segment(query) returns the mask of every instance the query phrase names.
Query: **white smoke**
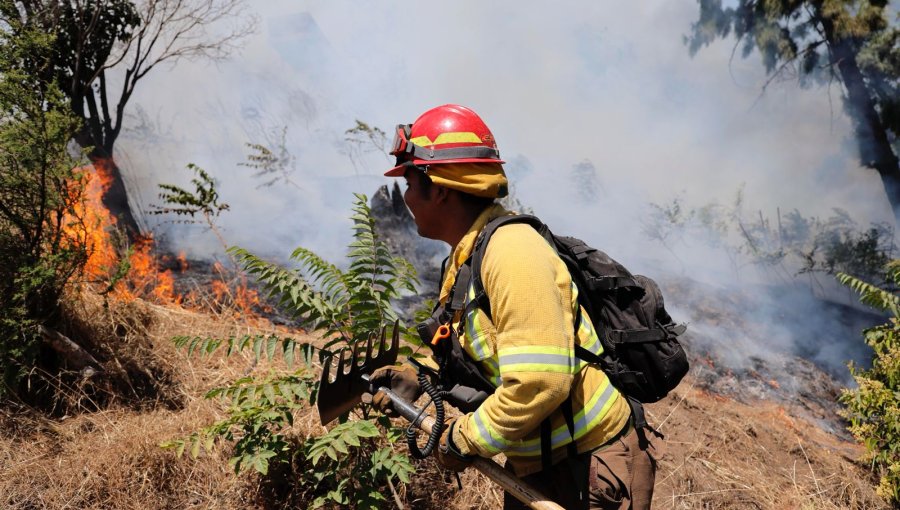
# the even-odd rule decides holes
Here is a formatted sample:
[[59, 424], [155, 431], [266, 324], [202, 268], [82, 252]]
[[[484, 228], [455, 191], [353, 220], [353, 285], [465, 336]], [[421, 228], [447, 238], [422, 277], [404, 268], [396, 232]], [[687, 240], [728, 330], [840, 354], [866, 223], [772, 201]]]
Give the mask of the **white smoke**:
[[[262, 22], [241, 53], [224, 63], [183, 62], [172, 68], [154, 70], [140, 85], [130, 107], [133, 114], [117, 149], [133, 199], [144, 209], [156, 202], [157, 183], [188, 184], [187, 162], [196, 163], [218, 178], [220, 195], [232, 208], [218, 219], [228, 242], [281, 259], [300, 244], [334, 260], [340, 258], [348, 241], [351, 192], [371, 193], [391, 180], [381, 175], [391, 162], [379, 151], [349, 155], [344, 133], [358, 119], [390, 133], [397, 123], [413, 121], [424, 110], [443, 103], [461, 103], [478, 111], [494, 132], [519, 198], [559, 232], [578, 235], [646, 274], [675, 271], [711, 281], [733, 272], [733, 263], [699, 245], [683, 246], [674, 258], [640, 234], [649, 202], [664, 203], [679, 195], [688, 206], [729, 202], [741, 187], [748, 207], [768, 215], [797, 208], [805, 215], [828, 215], [834, 206], [845, 209], [860, 223], [894, 221], [877, 174], [861, 167], [856, 159], [850, 123], [841, 107], [839, 87], [802, 89], [794, 82], [774, 83], [761, 95], [766, 76], [758, 57], [733, 56], [734, 40], [718, 41], [691, 58], [682, 40], [699, 14], [697, 2], [686, 0], [525, 3], [515, 1], [403, 2], [259, 0], [250, 4]], [[245, 142], [272, 143], [285, 125], [297, 187], [282, 183], [260, 189], [251, 169], [239, 166], [249, 152]], [[144, 217], [154, 229], [161, 230], [172, 247], [197, 258], [222, 252], [214, 237], [203, 229], [160, 223], [159, 217]], [[573, 189], [574, 168], [593, 168], [597, 201], [586, 204]]]

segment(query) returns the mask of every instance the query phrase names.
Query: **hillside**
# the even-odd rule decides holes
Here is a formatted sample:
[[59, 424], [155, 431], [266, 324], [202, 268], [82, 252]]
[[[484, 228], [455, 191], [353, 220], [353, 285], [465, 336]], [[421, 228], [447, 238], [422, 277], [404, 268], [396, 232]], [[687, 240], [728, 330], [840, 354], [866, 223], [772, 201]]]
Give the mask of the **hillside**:
[[[270, 481], [253, 474], [235, 476], [226, 464], [228, 454], [220, 448], [194, 462], [158, 448], [160, 442], [188, 433], [224, 415], [221, 406], [202, 397], [211, 386], [252, 371], [263, 372], [269, 368], [264, 362], [255, 367], [248, 356], [189, 358], [174, 348], [171, 337], [178, 334], [222, 336], [276, 328], [264, 320], [250, 325], [235, 320], [230, 314], [211, 315], [142, 301], [104, 303], [101, 297], [84, 293], [78, 315], [97, 324], [97, 335], [118, 331], [120, 345], [106, 344], [108, 348], [135, 355], [169, 379], [164, 391], [137, 404], [134, 398], [111, 398], [96, 410], [86, 401], [65, 415], [49, 418], [19, 403], [7, 403], [0, 409], [0, 507], [14, 509], [99, 508], [120, 509], [197, 508], [274, 508], [286, 499]], [[737, 401], [701, 388], [710, 366], [695, 366], [694, 373], [664, 401], [647, 407], [651, 417], [668, 439], [668, 451], [661, 459], [654, 502], [656, 508], [886, 508], [886, 504], [875, 496], [867, 470], [855, 461], [864, 451], [841, 435], [832, 434], [806, 420], [802, 408], [764, 400]], [[474, 472], [463, 475], [464, 491], [458, 491], [454, 477], [438, 472], [430, 458], [419, 463], [414, 483], [400, 491], [408, 508], [446, 508], [448, 499], [453, 508], [499, 508], [500, 492]], [[293, 432], [300, 438], [323, 432], [314, 409], [296, 419]], [[65, 392], [73, 402], [97, 393], [73, 387]], [[288, 501], [308, 502], [303, 494], [291, 494]], [[723, 373], [721, 382], [736, 376]]]

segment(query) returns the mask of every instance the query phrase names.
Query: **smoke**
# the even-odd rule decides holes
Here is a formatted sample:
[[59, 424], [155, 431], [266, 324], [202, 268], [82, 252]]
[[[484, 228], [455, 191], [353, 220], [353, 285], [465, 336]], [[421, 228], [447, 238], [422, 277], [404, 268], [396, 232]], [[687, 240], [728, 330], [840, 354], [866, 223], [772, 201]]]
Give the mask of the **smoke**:
[[[668, 251], [642, 234], [651, 203], [666, 203], [679, 196], [686, 206], [731, 202], [740, 189], [747, 207], [769, 215], [796, 208], [806, 215], [826, 215], [840, 206], [861, 224], [894, 220], [877, 174], [856, 161], [851, 123], [841, 110], [839, 88], [802, 89], [793, 82], [773, 84], [763, 96], [764, 70], [758, 59], [733, 57], [734, 40], [718, 41], [692, 59], [682, 41], [699, 12], [695, 1], [642, 2], [559, 2], [538, 6], [511, 1], [438, 3], [258, 0], [249, 5], [261, 19], [260, 30], [233, 59], [220, 63], [188, 62], [153, 71], [138, 87], [118, 153], [133, 200], [145, 211], [156, 201], [157, 183], [188, 184], [187, 162], [198, 164], [217, 178], [220, 195], [232, 208], [218, 220], [227, 241], [282, 260], [296, 245], [308, 246], [327, 258], [340, 259], [350, 235], [349, 208], [353, 192], [371, 193], [391, 180], [381, 175], [391, 162], [382, 152], [353, 149], [344, 139], [358, 119], [389, 132], [396, 123], [409, 122], [426, 109], [444, 103], [464, 103], [481, 114], [497, 138], [518, 198], [560, 233], [576, 234], [641, 272], [656, 277], [673, 273], [717, 285], [735, 284], [735, 261], [702, 243], [687, 241]], [[287, 166], [293, 184], [281, 180], [266, 188], [250, 168], [238, 166], [251, 151], [244, 143], [277, 144], [285, 126], [284, 144], [294, 158]], [[143, 218], [175, 248], [193, 257], [222, 256], [215, 237], [198, 227], [162, 223], [158, 217]], [[769, 275], [740, 268], [741, 284], [765, 284]], [[808, 306], [800, 297], [782, 299], [782, 306]], [[787, 332], [772, 342], [791, 344]]]

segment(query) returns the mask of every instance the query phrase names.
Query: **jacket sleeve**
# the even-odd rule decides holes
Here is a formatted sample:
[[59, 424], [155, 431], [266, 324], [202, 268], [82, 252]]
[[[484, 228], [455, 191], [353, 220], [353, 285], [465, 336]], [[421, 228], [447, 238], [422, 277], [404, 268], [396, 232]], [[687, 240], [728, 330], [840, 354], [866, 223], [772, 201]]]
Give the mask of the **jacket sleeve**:
[[491, 311], [496, 337], [496, 347], [501, 383], [497, 390], [474, 412], [464, 417], [454, 435], [454, 441], [463, 453], [489, 457], [512, 448], [529, 433], [537, 429], [542, 421], [557, 409], [569, 394], [574, 375], [574, 332], [571, 278], [564, 264], [545, 240], [529, 226], [517, 224], [499, 228], [490, 241], [483, 260], [482, 279], [491, 303]]

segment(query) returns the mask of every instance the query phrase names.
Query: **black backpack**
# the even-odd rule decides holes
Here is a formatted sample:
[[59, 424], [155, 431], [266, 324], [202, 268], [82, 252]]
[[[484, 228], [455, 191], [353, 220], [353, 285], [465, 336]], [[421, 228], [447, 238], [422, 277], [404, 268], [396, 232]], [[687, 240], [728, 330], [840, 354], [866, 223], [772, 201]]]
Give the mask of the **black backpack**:
[[[462, 350], [456, 338], [465, 325], [461, 322], [449, 341], [438, 341], [436, 334], [440, 325], [449, 325], [455, 312], [462, 312], [463, 322], [467, 311], [477, 305], [492, 321], [491, 306], [480, 276], [483, 257], [490, 238], [498, 228], [511, 223], [529, 224], [544, 237], [565, 263], [578, 289], [579, 303], [587, 312], [603, 346], [603, 353], [599, 356], [579, 346], [575, 350], [578, 358], [596, 365], [605, 372], [614, 386], [626, 397], [632, 412], [642, 450], [649, 443], [643, 429], [649, 429], [661, 437], [646, 421], [642, 403], [658, 402], [677, 386], [689, 369], [686, 354], [676, 338], [686, 330], [685, 325], [676, 325], [665, 309], [659, 287], [652, 279], [631, 273], [603, 252], [587, 245], [579, 239], [554, 236], [543, 222], [531, 215], [501, 216], [489, 222], [476, 239], [472, 254], [460, 267], [446, 303], [435, 307], [431, 317], [417, 326], [421, 339], [432, 348], [439, 365], [437, 376], [441, 396], [463, 412], [473, 412], [496, 388], [481, 374], [477, 364]], [[545, 468], [550, 466], [550, 421], [548, 417], [541, 424], [542, 460]], [[561, 407], [570, 433], [574, 435], [573, 411], [570, 397]], [[466, 304], [466, 296], [470, 282], [474, 287], [474, 298]], [[578, 456], [574, 441], [569, 443], [570, 459]], [[576, 318], [575, 331], [580, 326]]]
[[676, 387], [689, 369], [688, 357], [676, 338], [686, 330], [686, 325], [676, 325], [665, 309], [662, 295], [656, 281], [641, 275], [633, 275], [623, 266], [601, 251], [589, 246], [579, 239], [553, 235], [547, 226], [536, 217], [529, 214], [497, 217], [485, 226], [476, 242], [471, 259], [471, 276], [477, 305], [491, 319], [490, 302], [481, 282], [481, 264], [489, 239], [498, 228], [511, 223], [525, 223], [537, 230], [555, 249], [566, 265], [579, 291], [579, 303], [587, 312], [603, 346], [603, 354], [598, 356], [576, 345], [576, 356], [585, 361], [596, 364], [607, 374], [612, 384], [631, 400], [644, 403], [652, 403], [660, 400]]

